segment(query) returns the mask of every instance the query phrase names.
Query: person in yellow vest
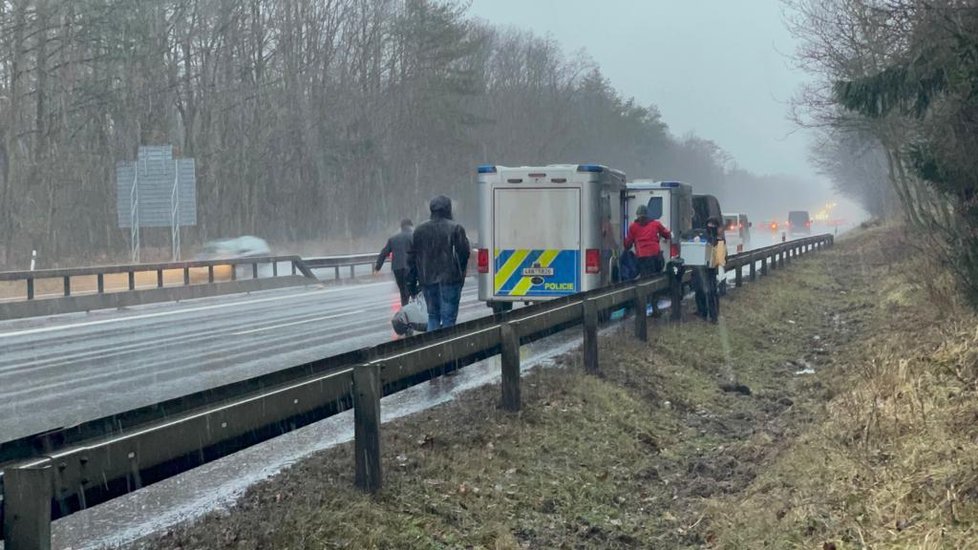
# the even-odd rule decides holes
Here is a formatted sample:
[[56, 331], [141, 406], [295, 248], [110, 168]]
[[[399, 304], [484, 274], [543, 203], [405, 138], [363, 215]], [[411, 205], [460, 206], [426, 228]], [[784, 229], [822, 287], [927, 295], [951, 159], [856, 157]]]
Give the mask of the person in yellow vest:
[[720, 221], [716, 217], [712, 217], [707, 220], [705, 232], [700, 236], [713, 247], [713, 256], [709, 266], [693, 268], [693, 284], [696, 300], [697, 314], [713, 323], [717, 323], [719, 318], [718, 274], [720, 268], [726, 265], [726, 245]]

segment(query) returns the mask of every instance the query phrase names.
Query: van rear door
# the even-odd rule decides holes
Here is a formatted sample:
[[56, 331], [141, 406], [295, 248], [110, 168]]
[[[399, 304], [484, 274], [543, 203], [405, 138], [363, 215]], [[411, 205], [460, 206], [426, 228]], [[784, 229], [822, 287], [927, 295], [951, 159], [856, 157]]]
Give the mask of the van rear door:
[[548, 188], [497, 188], [493, 190], [493, 225], [494, 259], [492, 266], [493, 296], [516, 301], [521, 298], [548, 297], [553, 298], [578, 292], [581, 286], [581, 189], [574, 187]]

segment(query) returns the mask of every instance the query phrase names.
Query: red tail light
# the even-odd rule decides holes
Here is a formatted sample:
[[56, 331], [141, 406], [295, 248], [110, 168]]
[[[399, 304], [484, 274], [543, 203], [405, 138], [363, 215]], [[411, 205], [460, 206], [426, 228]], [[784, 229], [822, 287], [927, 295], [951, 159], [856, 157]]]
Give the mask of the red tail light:
[[680, 256], [680, 246], [677, 244], [671, 244], [670, 249], [670, 256], [671, 258], [675, 258]]
[[771, 225], [771, 229], [774, 230], [778, 229], [777, 228], [777, 224], [776, 223], [772, 223]]
[[585, 253], [585, 261], [586, 273], [591, 274], [596, 274], [601, 272], [600, 265], [600, 250], [596, 249], [587, 249]]
[[477, 256], [477, 267], [479, 273], [489, 273], [489, 254], [487, 249], [478, 249]]

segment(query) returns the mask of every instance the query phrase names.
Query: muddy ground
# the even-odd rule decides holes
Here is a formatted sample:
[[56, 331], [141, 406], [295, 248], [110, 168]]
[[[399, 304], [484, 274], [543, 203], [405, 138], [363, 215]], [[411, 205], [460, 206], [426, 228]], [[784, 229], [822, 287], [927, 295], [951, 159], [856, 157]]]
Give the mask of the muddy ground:
[[[771, 467], [779, 465], [801, 436], [828, 419], [830, 405], [846, 387], [839, 375], [888, 321], [887, 307], [880, 303], [877, 277], [890, 263], [875, 244], [883, 233], [878, 230], [840, 240], [834, 248], [799, 259], [770, 276], [731, 292], [722, 304], [722, 321], [716, 326], [691, 319], [683, 323], [651, 322], [649, 343], [633, 340], [626, 327], [602, 339], [600, 353], [601, 376], [584, 376], [576, 352], [561, 358], [562, 367], [532, 372], [523, 381], [524, 410], [516, 415], [498, 410], [498, 387], [475, 390], [452, 403], [383, 426], [385, 489], [374, 497], [353, 490], [352, 444], [325, 451], [250, 489], [231, 510], [220, 511], [134, 545], [141, 548], [614, 548], [783, 547], [769, 530], [748, 541], [730, 535], [743, 529], [732, 513]], [[833, 534], [816, 529], [798, 534], [805, 545], [830, 540]]]

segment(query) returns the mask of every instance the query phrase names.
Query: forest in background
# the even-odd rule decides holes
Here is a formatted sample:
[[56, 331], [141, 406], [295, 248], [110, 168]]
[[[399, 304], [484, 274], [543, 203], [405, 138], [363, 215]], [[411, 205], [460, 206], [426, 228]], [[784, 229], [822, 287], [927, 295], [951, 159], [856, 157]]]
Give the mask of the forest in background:
[[914, 231], [926, 252], [936, 253], [942, 264], [940, 269], [950, 271], [967, 301], [978, 308], [978, 7], [973, 0], [784, 0], [794, 34], [802, 42], [797, 58], [817, 79], [800, 95], [796, 104], [799, 122], [819, 130], [820, 138], [813, 156], [822, 173], [832, 178], [841, 192], [861, 202], [872, 214], [903, 218]]
[[[185, 249], [208, 239], [254, 234], [284, 248], [299, 242], [346, 242], [391, 231], [401, 217], [424, 217], [428, 197], [443, 192], [457, 200], [461, 221], [474, 224], [474, 168], [482, 162], [507, 165], [598, 162], [625, 170], [629, 176], [684, 180], [759, 218], [778, 215], [789, 204], [812, 207], [826, 196], [820, 187], [772, 175], [758, 176], [742, 169], [714, 142], [694, 135], [674, 136], [657, 108], [621, 95], [585, 55], [564, 53], [554, 40], [523, 30], [496, 27], [469, 16], [465, 2], [425, 0], [0, 0], [0, 269], [23, 268], [33, 248], [45, 259], [42, 266], [119, 261], [128, 256], [129, 231], [116, 228], [114, 169], [117, 161], [133, 159], [140, 145], [173, 144], [175, 154], [197, 160], [198, 226], [183, 230]], [[167, 247], [169, 230], [143, 231], [144, 244]]]

